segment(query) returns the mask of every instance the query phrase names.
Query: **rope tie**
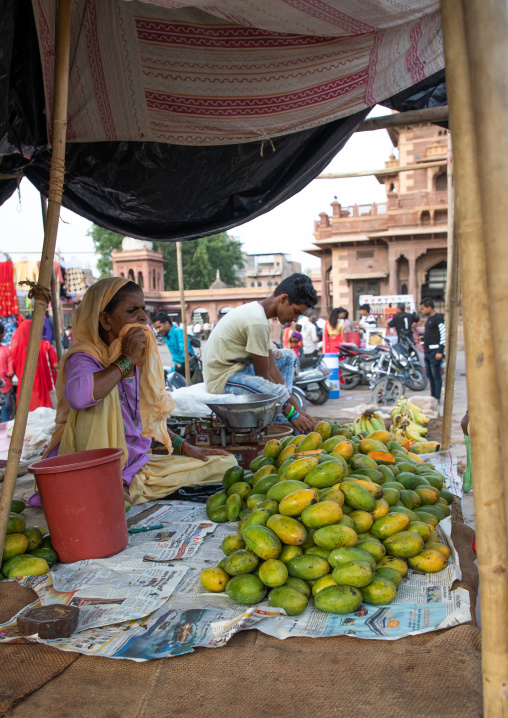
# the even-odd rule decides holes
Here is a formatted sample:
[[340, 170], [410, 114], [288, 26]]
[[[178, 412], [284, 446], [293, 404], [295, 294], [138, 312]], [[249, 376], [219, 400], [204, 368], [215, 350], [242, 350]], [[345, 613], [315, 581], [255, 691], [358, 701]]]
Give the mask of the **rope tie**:
[[264, 151], [264, 146], [266, 142], [269, 142], [271, 146], [272, 150], [272, 152], [275, 152], [275, 147], [273, 142], [271, 138], [267, 138], [269, 139], [263, 139], [261, 142], [260, 152], [260, 156], [263, 157]]
[[49, 289], [38, 283], [34, 282], [30, 280], [23, 280], [17, 283], [20, 287], [22, 285], [26, 285], [29, 287], [28, 294], [28, 299], [35, 299], [35, 301], [40, 300], [48, 304], [51, 302], [51, 293]]
[[65, 177], [65, 161], [57, 158], [52, 158], [51, 166], [49, 176], [48, 201], [53, 202], [60, 205], [63, 192]]

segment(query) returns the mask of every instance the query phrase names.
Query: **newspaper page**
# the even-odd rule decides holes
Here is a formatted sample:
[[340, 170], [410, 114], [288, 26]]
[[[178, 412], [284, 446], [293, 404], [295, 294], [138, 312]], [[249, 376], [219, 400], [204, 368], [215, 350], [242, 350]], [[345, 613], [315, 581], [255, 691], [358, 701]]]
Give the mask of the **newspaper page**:
[[[112, 558], [58, 565], [46, 576], [27, 578], [19, 581], [37, 591], [41, 604], [57, 602], [80, 606], [81, 613], [77, 631], [70, 638], [42, 641], [36, 636], [23, 639], [43, 642], [63, 650], [137, 661], [182, 655], [201, 647], [215, 648], [223, 646], [237, 631], [255, 628], [269, 635], [282, 639], [292, 636], [312, 637], [346, 635], [362, 638], [391, 640], [461, 624], [470, 620], [469, 592], [461, 588], [451, 590], [452, 583], [461, 576], [457, 553], [451, 540], [451, 518], [440, 522], [438, 529], [441, 539], [449, 545], [451, 554], [447, 567], [439, 573], [429, 574], [409, 570], [398, 590], [396, 599], [388, 606], [361, 605], [356, 612], [345, 615], [328, 614], [316, 609], [311, 598], [307, 609], [298, 616], [287, 616], [282, 609], [270, 607], [267, 598], [253, 606], [238, 605], [224, 593], [209, 593], [200, 586], [199, 575], [204, 568], [216, 565], [223, 557], [221, 546], [224, 536], [236, 533], [237, 524], [215, 524], [208, 521], [203, 504], [179, 502], [161, 502], [158, 510], [137, 524], [138, 528], [162, 524], [164, 528], [131, 535], [127, 548]], [[14, 617], [0, 627], [0, 641], [19, 640]], [[454, 464], [450, 452], [441, 452], [450, 470], [454, 474]]]
[[457, 458], [453, 450], [448, 450], [429, 454], [425, 454], [420, 456], [424, 463], [432, 463], [437, 471], [441, 473], [445, 478], [445, 488], [452, 492], [452, 493], [461, 499], [463, 494], [462, 485], [462, 481], [457, 472]]

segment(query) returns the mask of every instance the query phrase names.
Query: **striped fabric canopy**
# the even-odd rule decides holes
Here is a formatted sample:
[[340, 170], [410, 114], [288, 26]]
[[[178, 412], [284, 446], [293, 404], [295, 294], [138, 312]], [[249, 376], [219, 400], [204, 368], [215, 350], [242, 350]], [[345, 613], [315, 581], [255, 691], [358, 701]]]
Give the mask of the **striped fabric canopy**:
[[[68, 142], [143, 141], [188, 145], [229, 145], [269, 139], [312, 128], [352, 115], [420, 82], [444, 67], [438, 0], [233, 0], [178, 2], [174, 0], [73, 0]], [[52, 108], [55, 47], [55, 0], [32, 0], [41, 54], [46, 108]], [[51, 137], [51, 117], [47, 117]]]

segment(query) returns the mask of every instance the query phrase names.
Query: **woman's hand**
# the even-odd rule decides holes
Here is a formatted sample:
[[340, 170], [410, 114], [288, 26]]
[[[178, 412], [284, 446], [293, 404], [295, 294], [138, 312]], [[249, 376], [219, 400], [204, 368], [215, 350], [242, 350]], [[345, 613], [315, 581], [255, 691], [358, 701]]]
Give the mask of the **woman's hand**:
[[136, 366], [140, 360], [146, 348], [146, 336], [144, 331], [139, 327], [134, 327], [128, 331], [123, 338], [122, 343], [122, 354], [126, 354]]
[[221, 455], [228, 456], [231, 454], [225, 450], [214, 448], [206, 448], [206, 453], [204, 453], [194, 446], [187, 441], [182, 444], [183, 454], [190, 458], [194, 458], [206, 462], [208, 461], [208, 455]]

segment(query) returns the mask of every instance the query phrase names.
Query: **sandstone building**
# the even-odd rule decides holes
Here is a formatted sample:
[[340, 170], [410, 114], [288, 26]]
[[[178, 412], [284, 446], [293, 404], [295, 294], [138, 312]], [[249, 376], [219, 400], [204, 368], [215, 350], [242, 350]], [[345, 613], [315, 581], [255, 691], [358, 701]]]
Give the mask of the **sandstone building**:
[[315, 244], [307, 252], [321, 258], [322, 295], [321, 308], [323, 314], [329, 312], [333, 306], [345, 306], [355, 320], [359, 318], [359, 297], [364, 294], [379, 295], [413, 294], [417, 306], [424, 296], [434, 297], [438, 311], [444, 307], [446, 279], [447, 213], [447, 167], [426, 167], [427, 163], [447, 159], [448, 131], [431, 124], [390, 129], [389, 133], [393, 143], [399, 149], [399, 160], [392, 155], [386, 164], [387, 168], [416, 164], [422, 166], [419, 170], [377, 176], [378, 181], [386, 187], [386, 202], [382, 204], [360, 205], [345, 208], [336, 200], [331, 203], [331, 213], [322, 212], [314, 228]]

